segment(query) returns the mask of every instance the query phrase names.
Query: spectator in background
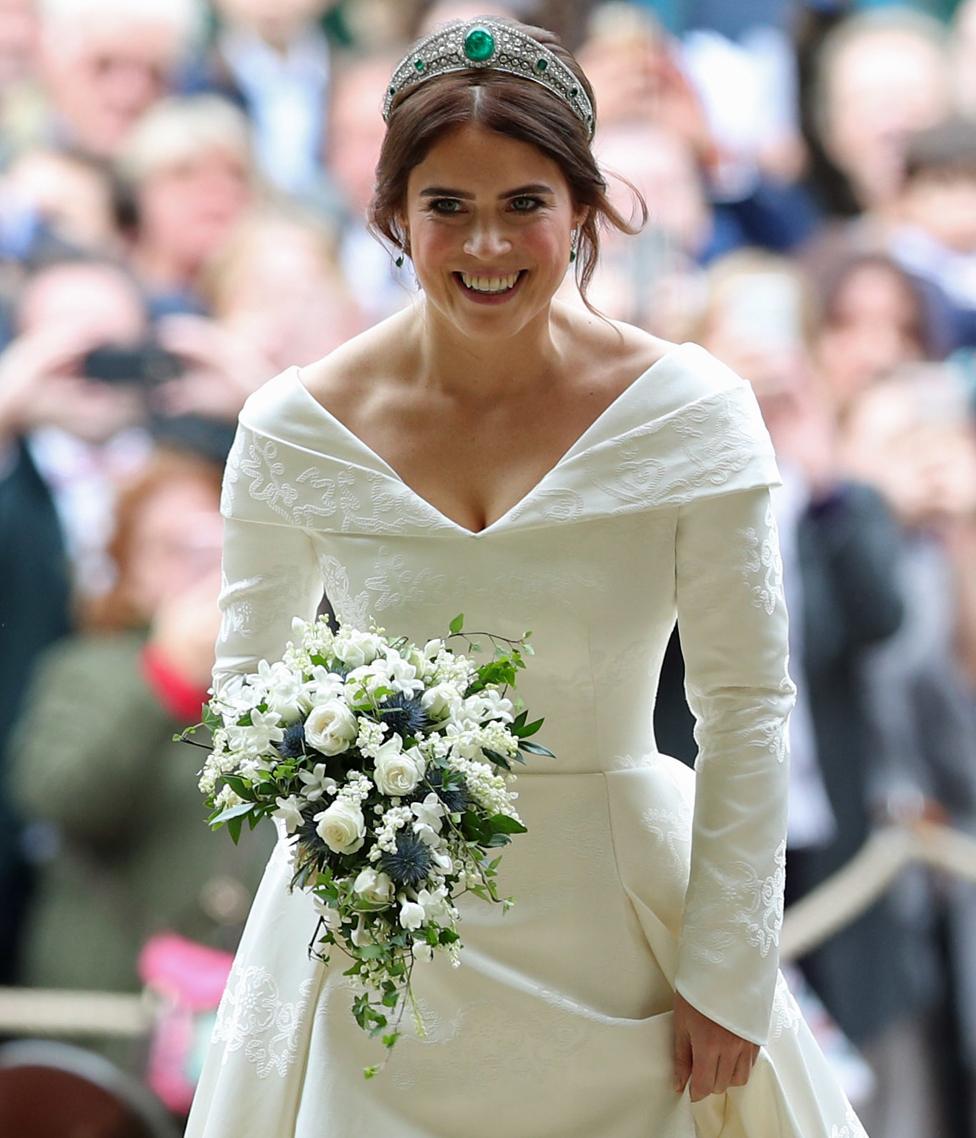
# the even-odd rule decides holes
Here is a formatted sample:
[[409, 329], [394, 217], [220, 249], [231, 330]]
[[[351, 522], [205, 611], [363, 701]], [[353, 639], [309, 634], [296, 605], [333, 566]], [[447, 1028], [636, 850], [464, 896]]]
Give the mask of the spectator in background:
[[952, 103], [947, 30], [937, 20], [902, 7], [865, 12], [840, 22], [824, 39], [817, 54], [817, 77], [813, 89], [815, 128], [824, 153], [846, 182], [847, 200], [846, 208], [821, 194], [824, 207], [839, 209], [846, 215], [866, 210], [883, 217], [897, 195], [904, 171], [905, 145], [911, 133], [941, 122], [950, 112]]
[[210, 89], [238, 101], [253, 123], [256, 158], [265, 180], [284, 191], [301, 197], [318, 192], [321, 180], [320, 156], [322, 140], [326, 132], [332, 68], [332, 49], [319, 21], [336, 4], [337, 0], [214, 0], [218, 26], [210, 49], [191, 64], [181, 86], [190, 93]]
[[136, 218], [129, 257], [148, 295], [153, 316], [172, 311], [200, 311], [200, 277], [209, 259], [216, 254], [260, 191], [253, 161], [249, 123], [242, 111], [218, 96], [201, 95], [169, 98], [156, 105], [133, 132], [119, 158], [119, 170], [133, 191]]
[[129, 276], [113, 262], [54, 263], [34, 274], [23, 287], [16, 310], [16, 337], [0, 356], [0, 627], [3, 649], [0, 653], [0, 912], [0, 983], [13, 977], [19, 913], [29, 882], [19, 848], [19, 830], [6, 798], [9, 734], [38, 654], [71, 629], [75, 577], [84, 590], [106, 586], [104, 548], [110, 530], [113, 479], [133, 469], [145, 452], [130, 430], [141, 417], [142, 407], [135, 392], [85, 380], [81, 373], [83, 353], [102, 342], [140, 338], [145, 332], [146, 316], [138, 290]]
[[18, 93], [9, 92], [4, 104], [3, 127], [9, 143], [21, 146], [37, 142], [55, 142], [79, 147], [100, 157], [116, 156], [145, 112], [172, 88], [179, 66], [201, 34], [204, 9], [201, 0], [40, 0], [40, 61], [36, 80]]
[[0, 100], [12, 85], [27, 80], [33, 73], [37, 65], [38, 25], [36, 0], [0, 0]]
[[0, 178], [0, 211], [4, 219], [0, 226], [10, 235], [8, 247], [11, 256], [22, 262], [45, 257], [47, 249], [60, 245], [104, 255], [122, 256], [124, 249], [120, 226], [121, 188], [112, 166], [81, 151], [42, 144], [27, 149], [14, 156]]
[[[611, 232], [601, 237], [601, 257], [588, 292], [596, 307], [673, 341], [687, 340], [692, 321], [697, 318], [702, 288], [701, 262], [707, 260], [716, 226], [701, 170], [686, 139], [653, 123], [632, 119], [601, 127], [594, 148], [608, 180], [611, 202], [626, 216], [634, 210], [633, 186], [647, 202], [649, 222], [637, 236], [623, 239]], [[561, 295], [566, 299], [579, 301], [579, 294], [568, 278]]]
[[289, 366], [313, 361], [352, 338], [367, 325], [364, 315], [355, 299], [339, 260], [338, 234], [333, 228], [309, 212], [283, 205], [254, 213], [235, 232], [209, 265], [204, 292], [216, 320], [231, 334], [250, 346], [271, 368], [266, 377]]
[[402, 308], [416, 291], [410, 270], [395, 266], [395, 253], [386, 248], [366, 227], [366, 209], [373, 193], [375, 168], [385, 129], [378, 107], [379, 92], [383, 91], [399, 55], [366, 54], [346, 60], [337, 72], [332, 95], [325, 153], [325, 165], [334, 193], [331, 215], [340, 234], [340, 260], [346, 278], [357, 302], [371, 324]]
[[[12, 747], [12, 782], [18, 807], [32, 822], [45, 824], [48, 835], [38, 869], [37, 890], [28, 914], [23, 961], [23, 982], [40, 987], [137, 992], [141, 986], [137, 968], [141, 948], [154, 934], [171, 933], [230, 953], [234, 948], [271, 843], [257, 835], [239, 846], [209, 833], [195, 778], [201, 752], [173, 741], [173, 733], [198, 720], [208, 684], [217, 632], [221, 522], [218, 510], [220, 466], [187, 453], [159, 450], [121, 494], [110, 551], [116, 573], [112, 589], [84, 612], [81, 627], [42, 659], [29, 692]], [[65, 746], [65, 725], [70, 725], [71, 746]]]
[[813, 349], [818, 377], [835, 416], [842, 425], [856, 396], [902, 365], [933, 357], [935, 337], [924, 295], [912, 278], [884, 254], [845, 255], [832, 264], [821, 264], [818, 286], [822, 307]]
[[894, 206], [886, 244], [893, 258], [929, 290], [931, 302], [940, 314], [947, 347], [976, 346], [976, 121], [954, 117], [910, 136], [907, 141], [904, 174]]
[[232, 428], [247, 396], [274, 374], [293, 364], [311, 361], [345, 341], [364, 327], [364, 318], [351, 293], [338, 263], [336, 238], [332, 228], [296, 207], [280, 205], [257, 211], [242, 221], [208, 264], [201, 280], [201, 295], [211, 315], [170, 315], [156, 325], [160, 343], [182, 361], [182, 373], [154, 389], [154, 406], [160, 414], [174, 418], [190, 415], [218, 421]]
[[[636, 4], [616, 2], [597, 5], [591, 15], [588, 35], [580, 56], [593, 81], [601, 116], [601, 131], [621, 121], [651, 122], [680, 139], [691, 149], [702, 171], [718, 224], [713, 239], [713, 256], [747, 244], [787, 251], [810, 237], [817, 220], [811, 201], [796, 181], [802, 164], [802, 149], [796, 124], [771, 123], [766, 107], [789, 102], [792, 81], [785, 74], [773, 79], [776, 67], [765, 68], [740, 47], [713, 35], [684, 43], [667, 37], [647, 11]], [[780, 42], [777, 59], [787, 59], [787, 47]], [[730, 116], [725, 109], [738, 99], [738, 108]], [[789, 148], [797, 153], [793, 159], [784, 158]], [[756, 127], [762, 117], [768, 127]]]
[[[896, 567], [907, 616], [895, 638], [876, 649], [864, 670], [874, 706], [874, 751], [886, 777], [876, 796], [890, 812], [908, 820], [923, 816], [976, 832], [976, 693], [958, 648], [973, 637], [971, 598], [973, 533], [976, 528], [976, 436], [963, 383], [950, 364], [931, 364], [903, 368], [861, 392], [850, 408], [842, 437], [844, 466], [882, 492], [903, 528], [903, 553]], [[973, 932], [976, 927], [976, 888], [964, 882], [946, 882], [940, 891], [942, 905], [926, 908], [908, 878], [896, 894], [907, 917], [943, 932], [945, 946], [937, 973], [943, 989], [943, 1015], [930, 1024], [930, 1038], [945, 1041], [938, 1049], [939, 1073], [956, 1101], [969, 1096], [969, 1125], [976, 1121], [976, 995]], [[899, 1136], [943, 1132], [937, 1127], [908, 1126], [917, 1089], [905, 1077], [927, 1067], [930, 1054], [928, 1040], [907, 1035], [903, 1027], [879, 1042], [877, 1057], [886, 1073], [882, 1088], [886, 1105], [876, 1132]]]

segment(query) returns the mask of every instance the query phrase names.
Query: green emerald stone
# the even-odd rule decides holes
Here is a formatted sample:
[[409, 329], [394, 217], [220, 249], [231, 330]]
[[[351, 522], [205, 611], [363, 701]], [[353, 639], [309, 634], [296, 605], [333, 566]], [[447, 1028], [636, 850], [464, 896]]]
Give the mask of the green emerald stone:
[[425, 70], [426, 65], [423, 59], [417, 58], [414, 62], [415, 69], [419, 74]]
[[535, 69], [540, 72], [545, 72], [548, 67], [548, 61], [544, 58], [539, 58], [535, 64]]
[[463, 49], [465, 56], [473, 62], [484, 62], [491, 57], [495, 49], [495, 41], [493, 35], [486, 29], [479, 26], [470, 31], [464, 40]]

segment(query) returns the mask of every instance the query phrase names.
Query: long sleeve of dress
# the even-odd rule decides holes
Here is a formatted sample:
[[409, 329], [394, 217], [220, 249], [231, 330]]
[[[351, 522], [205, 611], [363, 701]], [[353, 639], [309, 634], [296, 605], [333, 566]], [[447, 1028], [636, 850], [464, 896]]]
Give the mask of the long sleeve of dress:
[[219, 601], [222, 614], [222, 624], [216, 647], [214, 674], [214, 691], [220, 694], [239, 675], [255, 671], [258, 661], [278, 659], [292, 636], [292, 622], [295, 617], [312, 619], [324, 592], [311, 537], [304, 529], [286, 524], [267, 524], [230, 515], [225, 517], [222, 588]]
[[686, 661], [686, 694], [696, 720], [698, 755], [690, 872], [675, 986], [692, 1005], [722, 1025], [757, 1044], [765, 1043], [776, 981], [785, 876], [788, 760], [787, 723], [796, 693], [788, 674], [788, 627], [777, 533], [767, 487], [697, 499], [679, 510], [676, 538], [676, 595], [680, 635]]

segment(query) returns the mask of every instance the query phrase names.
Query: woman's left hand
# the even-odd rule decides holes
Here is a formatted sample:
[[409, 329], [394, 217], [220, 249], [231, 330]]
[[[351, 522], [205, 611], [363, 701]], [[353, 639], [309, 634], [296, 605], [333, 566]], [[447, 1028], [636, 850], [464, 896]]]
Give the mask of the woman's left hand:
[[711, 1094], [722, 1094], [732, 1086], [746, 1085], [759, 1053], [759, 1046], [739, 1036], [716, 1023], [687, 1002], [679, 993], [675, 991], [674, 1004], [674, 1085], [677, 1092], [683, 1092], [690, 1079], [690, 1099], [696, 1103]]

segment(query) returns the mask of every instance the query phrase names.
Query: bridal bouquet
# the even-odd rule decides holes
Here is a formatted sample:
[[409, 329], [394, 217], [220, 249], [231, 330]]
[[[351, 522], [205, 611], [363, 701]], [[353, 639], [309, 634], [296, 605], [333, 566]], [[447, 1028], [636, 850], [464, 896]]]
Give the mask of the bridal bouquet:
[[252, 828], [268, 815], [280, 821], [291, 841], [292, 887], [309, 891], [320, 919], [308, 950], [327, 963], [335, 946], [353, 961], [344, 974], [357, 978], [353, 1012], [359, 1026], [392, 1050], [406, 1004], [410, 1003], [419, 1034], [424, 1028], [410, 988], [414, 964], [443, 951], [460, 964], [457, 898], [466, 891], [507, 908], [513, 900], [499, 896], [496, 878], [500, 858], [491, 853], [525, 830], [514, 805], [512, 761], [524, 761], [521, 753], [552, 754], [530, 738], [543, 723], [516, 709], [506, 694], [531, 651], [528, 632], [517, 641], [481, 633], [492, 645], [493, 657], [479, 665], [447, 644], [461, 638], [469, 651], [481, 650], [456, 616], [449, 636], [417, 645], [378, 630], [332, 629], [326, 619], [293, 622], [294, 636], [280, 661], [265, 662], [214, 697], [205, 708], [203, 724], [213, 735], [200, 779], [214, 828], [225, 826], [236, 843], [245, 820]]

